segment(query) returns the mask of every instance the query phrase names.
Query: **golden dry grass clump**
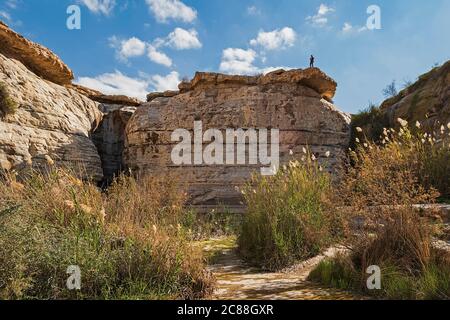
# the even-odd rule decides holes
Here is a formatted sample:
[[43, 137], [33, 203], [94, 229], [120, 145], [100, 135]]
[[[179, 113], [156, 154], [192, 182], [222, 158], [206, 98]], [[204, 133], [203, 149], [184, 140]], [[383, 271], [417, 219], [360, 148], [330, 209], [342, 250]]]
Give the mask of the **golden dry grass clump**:
[[323, 170], [313, 155], [305, 149], [301, 161], [291, 161], [289, 165], [281, 168], [275, 176], [265, 177], [255, 176], [242, 191], [247, 207], [238, 241], [240, 254], [249, 262], [260, 267], [271, 270], [278, 270], [296, 262], [316, 255], [332, 241], [340, 231], [341, 227], [339, 217], [332, 209], [331, 198], [333, 193], [331, 176]]
[[[173, 177], [146, 177], [138, 179], [121, 175], [104, 194], [95, 186], [79, 179], [69, 170], [52, 168], [42, 174], [31, 170], [22, 180], [17, 180], [14, 174], [5, 175], [0, 183], [0, 298], [7, 299], [124, 299], [201, 298], [211, 293], [214, 281], [212, 275], [206, 271], [201, 251], [191, 246], [186, 238], [186, 231], [177, 223], [182, 218], [185, 194]], [[70, 264], [80, 266], [82, 278], [80, 291], [70, 291], [66, 288], [67, 268]]]
[[[421, 132], [420, 123], [416, 123], [415, 130], [411, 130], [406, 121], [399, 119], [400, 130], [384, 129], [380, 144], [376, 144], [362, 136], [356, 138], [357, 147], [355, 151], [351, 151], [352, 165], [347, 170], [339, 186], [342, 201], [337, 209], [347, 216], [348, 225], [352, 225], [346, 238], [351, 253], [322, 263], [310, 274], [311, 279], [330, 285], [346, 289], [355, 289], [384, 298], [409, 299], [450, 299], [450, 254], [433, 246], [433, 229], [428, 218], [421, 215], [414, 205], [434, 203], [440, 195], [448, 196], [449, 184], [450, 147], [448, 137], [450, 129], [442, 126], [440, 131], [433, 134]], [[380, 266], [382, 273], [382, 290], [368, 290], [366, 286], [366, 268], [373, 265]], [[362, 135], [362, 129], [356, 131]]]

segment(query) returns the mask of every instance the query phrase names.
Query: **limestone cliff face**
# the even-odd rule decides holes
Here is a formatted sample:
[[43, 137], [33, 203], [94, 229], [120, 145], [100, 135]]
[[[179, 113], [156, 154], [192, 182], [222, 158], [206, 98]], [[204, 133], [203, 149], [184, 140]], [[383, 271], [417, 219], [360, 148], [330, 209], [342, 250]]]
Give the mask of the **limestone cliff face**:
[[[259, 165], [213, 165], [175, 166], [171, 159], [171, 152], [176, 142], [171, 142], [171, 133], [178, 128], [193, 130], [194, 121], [201, 120], [203, 124], [203, 132], [211, 128], [223, 130], [230, 128], [272, 128], [280, 130], [280, 159], [283, 164], [294, 158], [302, 158], [302, 149], [309, 146], [314, 154], [332, 170], [341, 160], [349, 141], [349, 116], [341, 112], [330, 102], [336, 89], [336, 83], [318, 69], [307, 70], [276, 71], [263, 76], [234, 76], [211, 73], [197, 73], [192, 81], [180, 83], [180, 93], [173, 92], [150, 94], [148, 98], [149, 102], [138, 108], [127, 125], [124, 158], [125, 165], [135, 173], [149, 173], [176, 172], [190, 186], [191, 202], [200, 209], [223, 204], [232, 209], [240, 210], [240, 195], [234, 188], [245, 183], [253, 172], [259, 169]], [[328, 150], [332, 156], [326, 158]], [[291, 149], [295, 156], [289, 155]]]
[[20, 61], [30, 70], [37, 75], [54, 83], [63, 85], [70, 84], [73, 78], [73, 73], [55, 54], [48, 49], [38, 44], [32, 42], [26, 39], [12, 30], [5, 24], [0, 21], [0, 53], [6, 57]]
[[450, 122], [450, 60], [442, 66], [435, 69], [421, 76], [417, 82], [400, 92], [397, 96], [387, 100], [381, 105], [381, 109], [385, 112], [390, 126], [393, 127], [398, 125], [396, 119], [401, 118], [410, 121], [412, 124], [419, 120], [426, 128], [434, 129]]
[[101, 104], [100, 109], [103, 113], [103, 118], [100, 124], [93, 134], [92, 137], [101, 158], [104, 177], [104, 182], [107, 184], [112, 181], [114, 177], [119, 175], [123, 168], [123, 155], [125, 139], [125, 129], [128, 122], [133, 114], [136, 110], [136, 107], [130, 106], [126, 106], [119, 104]]
[[83, 165], [87, 174], [97, 180], [103, 179], [102, 169], [99, 155], [95, 146], [90, 137], [91, 133], [101, 121], [102, 115], [98, 108], [98, 104], [75, 91], [42, 79], [28, 69], [20, 62], [0, 54], [0, 80], [7, 88], [13, 100], [17, 103], [18, 107], [14, 113], [0, 119], [0, 169], [6, 169], [19, 168], [31, 160], [34, 166], [40, 167], [46, 163], [45, 157], [50, 156], [57, 164], [72, 165], [77, 163]]
[[203, 121], [203, 131], [212, 128], [224, 131], [229, 128], [238, 129], [280, 129], [280, 164], [303, 157], [302, 147], [309, 147], [317, 158], [332, 171], [340, 162], [349, 143], [349, 116], [339, 111], [331, 102], [337, 86], [333, 80], [316, 68], [289, 71], [279, 70], [263, 76], [236, 76], [213, 73], [197, 73], [192, 81], [180, 83], [178, 91], [149, 94], [147, 104], [124, 96], [108, 96], [91, 89], [72, 84], [72, 72], [61, 60], [47, 49], [27, 40], [0, 23], [0, 81], [18, 106], [15, 112], [0, 115], [0, 170], [18, 169], [31, 164], [37, 168], [45, 166], [49, 156], [57, 165], [82, 166], [86, 175], [98, 181], [108, 181], [122, 170], [128, 168], [137, 173], [145, 174], [178, 173], [181, 180], [189, 186], [192, 204], [200, 210], [224, 205], [235, 211], [242, 209], [240, 194], [234, 189], [247, 181], [252, 173], [267, 165], [259, 164], [221, 165], [189, 165], [177, 166], [172, 163], [171, 154], [176, 142], [171, 141], [171, 133], [177, 129], [193, 130], [194, 121]]
[[34, 168], [40, 168], [46, 165], [49, 157], [58, 165], [81, 168], [87, 178], [91, 178], [96, 181], [108, 180], [122, 168], [122, 156], [125, 126], [135, 109], [142, 102], [125, 96], [109, 96], [97, 91], [70, 83], [73, 77], [72, 72], [58, 57], [45, 47], [27, 40], [0, 22], [0, 82], [18, 107], [16, 111], [6, 115], [0, 112], [0, 170], [18, 169], [32, 164]]

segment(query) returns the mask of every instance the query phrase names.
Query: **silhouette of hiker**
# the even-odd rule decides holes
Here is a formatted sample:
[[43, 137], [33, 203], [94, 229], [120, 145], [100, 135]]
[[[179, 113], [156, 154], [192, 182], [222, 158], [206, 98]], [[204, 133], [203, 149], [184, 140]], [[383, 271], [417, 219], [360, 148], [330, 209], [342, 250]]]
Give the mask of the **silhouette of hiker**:
[[310, 61], [310, 68], [313, 68], [314, 67], [315, 57], [312, 55], [311, 54]]

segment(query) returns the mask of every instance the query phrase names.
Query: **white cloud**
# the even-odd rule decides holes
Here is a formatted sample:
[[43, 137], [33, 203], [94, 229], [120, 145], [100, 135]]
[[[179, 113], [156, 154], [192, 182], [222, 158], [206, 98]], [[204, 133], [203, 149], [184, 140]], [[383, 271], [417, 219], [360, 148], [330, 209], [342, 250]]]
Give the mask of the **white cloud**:
[[286, 27], [282, 29], [277, 29], [270, 32], [266, 32], [262, 31], [259, 32], [257, 38], [250, 41], [251, 46], [260, 46], [267, 50], [278, 50], [293, 46], [296, 40], [297, 36], [295, 31], [292, 28]]
[[133, 37], [127, 40], [121, 41], [120, 55], [124, 58], [135, 57], [144, 55], [146, 50], [146, 43], [135, 37]]
[[18, 0], [7, 0], [6, 2], [6, 6], [7, 6], [12, 9], [16, 9], [18, 5]]
[[105, 94], [112, 95], [125, 95], [137, 98], [144, 101], [149, 90], [149, 83], [146, 79], [136, 78], [131, 78], [116, 70], [114, 73], [106, 73], [93, 78], [89, 77], [79, 77], [76, 82], [78, 84], [93, 89], [97, 90]]
[[8, 12], [4, 11], [0, 11], [0, 18], [2, 18], [7, 21], [10, 22], [12, 20], [10, 14]]
[[311, 22], [312, 25], [319, 27], [324, 27], [326, 26], [328, 22], [328, 18], [327, 16], [331, 13], [335, 11], [336, 10], [324, 4], [321, 4], [318, 9], [318, 11], [316, 15], [312, 16], [309, 16], [305, 19], [310, 22]]
[[172, 65], [172, 60], [164, 53], [157, 50], [154, 46], [150, 45], [148, 47], [148, 53], [147, 55], [150, 60], [158, 64], [159, 64], [163, 65], [167, 67], [171, 67]]
[[258, 69], [253, 65], [254, 60], [255, 60], [257, 55], [255, 51], [251, 49], [246, 50], [237, 48], [228, 48], [223, 51], [222, 62], [221, 60], [220, 69], [222, 72], [234, 74], [253, 74], [258, 73]]
[[146, 2], [153, 13], [157, 21], [164, 23], [171, 19], [186, 22], [193, 22], [197, 17], [197, 11], [178, 0], [146, 0]]
[[111, 13], [114, 8], [116, 4], [115, 0], [79, 0], [79, 2], [80, 2], [86, 6], [89, 10], [97, 14], [101, 14], [108, 15]]
[[247, 7], [247, 14], [249, 15], [256, 16], [261, 15], [261, 10], [255, 6], [251, 6]]
[[181, 28], [177, 28], [169, 34], [165, 41], [165, 45], [166, 45], [178, 50], [193, 49], [197, 49], [202, 47], [202, 43], [199, 40], [197, 31], [194, 29], [186, 30]]
[[153, 62], [163, 65], [167, 67], [172, 67], [172, 61], [165, 53], [158, 51], [156, 47], [141, 40], [135, 37], [125, 40], [121, 40], [114, 36], [109, 39], [110, 46], [116, 49], [116, 55], [118, 59], [124, 62], [128, 62], [128, 58], [135, 57], [139, 57], [145, 55], [147, 52], [147, 57]]
[[328, 5], [322, 4], [321, 4], [318, 10], [318, 15], [319, 15], [323, 16], [328, 14], [328, 13], [336, 11], [332, 8], [327, 6]]
[[347, 22], [345, 22], [343, 27], [342, 29], [342, 33], [345, 34], [355, 34], [363, 32], [368, 30], [366, 26], [358, 27], [359, 26], [354, 26]]
[[154, 75], [149, 78], [149, 82], [152, 87], [153, 87], [155, 91], [164, 92], [162, 91], [173, 90], [178, 90], [178, 85], [181, 81], [180, 80], [179, 73], [175, 71], [172, 71], [172, 72], [165, 76], [158, 75]]
[[266, 74], [273, 71], [281, 69], [288, 70], [293, 69], [290, 67], [281, 67], [283, 66], [275, 67], [257, 67], [253, 64], [256, 60], [257, 54], [254, 50], [250, 49], [246, 50], [238, 48], [227, 48], [223, 52], [222, 60], [220, 66], [220, 71], [229, 74], [245, 75]]
[[110, 46], [116, 50], [116, 55], [118, 59], [126, 63], [130, 57], [136, 57], [143, 56], [146, 52], [148, 58], [153, 62], [163, 65], [167, 67], [172, 67], [173, 63], [170, 57], [160, 50], [161, 47], [170, 47], [178, 50], [197, 49], [202, 47], [202, 44], [198, 38], [198, 32], [194, 29], [186, 30], [178, 27], [165, 38], [158, 38], [153, 41], [153, 43], [147, 43], [135, 37], [123, 40], [115, 36], [110, 37], [109, 40]]
[[116, 55], [119, 60], [126, 62], [131, 57], [136, 57], [144, 55], [146, 51], [147, 44], [143, 41], [135, 37], [127, 39], [120, 39], [115, 36], [109, 37], [110, 46], [116, 50]]
[[353, 26], [350, 23], [346, 22], [345, 21], [343, 28], [342, 27], [342, 32], [346, 33], [351, 31], [353, 30]]
[[79, 77], [75, 83], [89, 88], [97, 90], [105, 94], [112, 95], [124, 95], [137, 98], [145, 102], [146, 96], [149, 92], [156, 91], [177, 90], [180, 81], [178, 72], [174, 71], [165, 76], [157, 75], [147, 75], [142, 73], [136, 78], [129, 77], [116, 70], [114, 73], [107, 73], [94, 77]]

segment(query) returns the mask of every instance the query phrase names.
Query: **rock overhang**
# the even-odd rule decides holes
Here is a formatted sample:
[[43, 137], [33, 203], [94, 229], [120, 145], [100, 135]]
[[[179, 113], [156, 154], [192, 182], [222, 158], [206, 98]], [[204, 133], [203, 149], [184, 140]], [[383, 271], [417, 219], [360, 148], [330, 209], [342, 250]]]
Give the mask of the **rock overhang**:
[[281, 69], [262, 75], [251, 76], [241, 75], [233, 75], [209, 72], [197, 72], [191, 81], [184, 81], [180, 83], [178, 87], [179, 91], [170, 91], [150, 93], [147, 97], [147, 102], [150, 102], [157, 98], [161, 97], [166, 98], [189, 92], [206, 88], [222, 87], [229, 86], [258, 86], [278, 84], [295, 84], [309, 88], [315, 91], [323, 98], [331, 103], [336, 91], [337, 84], [334, 80], [318, 68], [311, 68], [307, 69], [297, 69], [285, 70]]

